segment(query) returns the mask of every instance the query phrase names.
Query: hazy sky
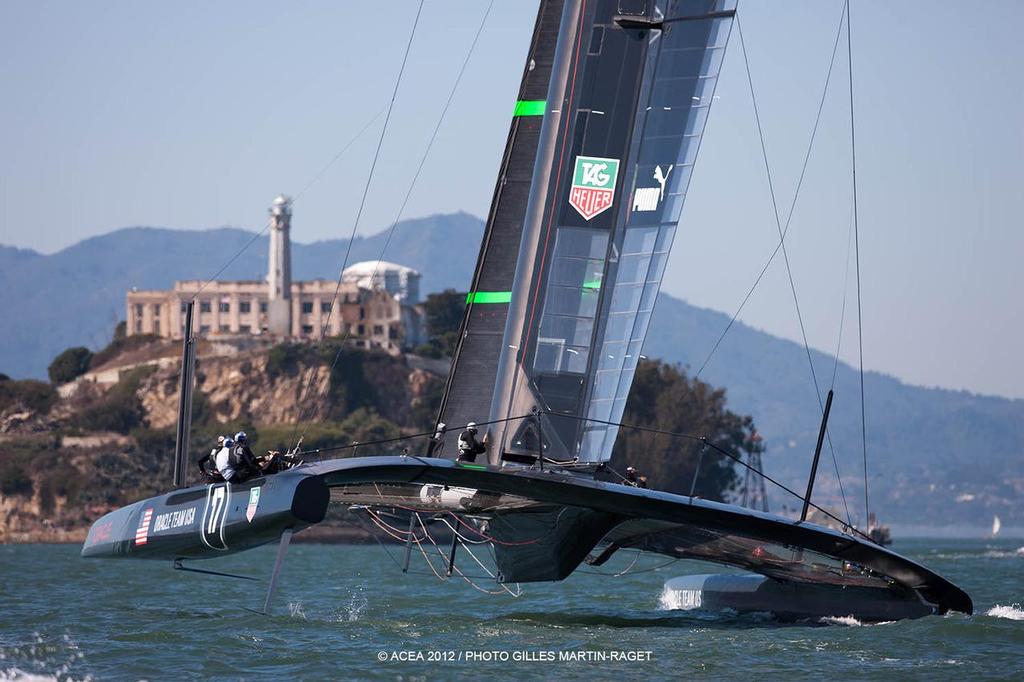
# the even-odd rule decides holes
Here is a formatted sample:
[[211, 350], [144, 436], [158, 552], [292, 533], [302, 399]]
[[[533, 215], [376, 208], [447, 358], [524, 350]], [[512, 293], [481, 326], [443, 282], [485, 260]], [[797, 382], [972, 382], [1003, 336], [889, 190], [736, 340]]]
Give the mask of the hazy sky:
[[[388, 100], [415, 8], [415, 2], [53, 2], [0, 2], [0, 148], [0, 243], [53, 252], [91, 235], [130, 225], [194, 228], [232, 225], [260, 229], [276, 192], [299, 193]], [[1009, 0], [972, 4], [949, 0], [852, 0], [866, 365], [912, 382], [1024, 397], [1022, 288], [1024, 171], [1024, 91], [1022, 85], [1024, 2]], [[736, 307], [774, 245], [776, 233], [739, 43], [734, 30], [664, 289], [699, 305], [731, 312]], [[536, 9], [533, 1], [497, 0], [465, 79], [408, 209], [408, 217], [459, 210], [486, 215]], [[780, 208], [787, 212], [820, 93], [842, 4], [840, 0], [741, 0], [741, 14]], [[847, 63], [842, 44], [818, 139], [787, 242], [810, 343], [827, 351], [835, 347], [842, 303], [851, 209]], [[389, 225], [486, 5], [483, 1], [428, 0], [359, 232], [370, 235]], [[303, 242], [348, 236], [376, 139], [374, 127], [308, 189], [295, 206], [294, 238]], [[740, 318], [774, 334], [799, 340], [799, 330], [782, 259], [777, 260]], [[856, 359], [852, 274], [842, 356]], [[477, 245], [452, 244], [453, 258], [474, 258]]]

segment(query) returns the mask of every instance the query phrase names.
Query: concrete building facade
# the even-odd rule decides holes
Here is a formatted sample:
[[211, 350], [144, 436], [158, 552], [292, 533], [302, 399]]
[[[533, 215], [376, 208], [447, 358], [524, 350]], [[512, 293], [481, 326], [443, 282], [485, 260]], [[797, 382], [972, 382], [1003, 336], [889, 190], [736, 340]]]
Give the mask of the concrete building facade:
[[290, 229], [291, 209], [288, 197], [278, 196], [272, 206], [267, 281], [217, 281], [204, 284], [201, 280], [176, 281], [171, 290], [155, 291], [129, 290], [126, 300], [127, 335], [148, 334], [175, 339], [182, 339], [187, 302], [196, 297], [194, 329], [202, 337], [265, 336], [277, 340], [320, 340], [322, 331], [326, 336], [346, 336], [355, 347], [381, 349], [394, 354], [423, 342], [423, 313], [419, 306], [419, 273], [409, 268], [384, 261], [370, 261], [355, 264], [342, 273], [340, 287], [336, 280], [291, 281]]

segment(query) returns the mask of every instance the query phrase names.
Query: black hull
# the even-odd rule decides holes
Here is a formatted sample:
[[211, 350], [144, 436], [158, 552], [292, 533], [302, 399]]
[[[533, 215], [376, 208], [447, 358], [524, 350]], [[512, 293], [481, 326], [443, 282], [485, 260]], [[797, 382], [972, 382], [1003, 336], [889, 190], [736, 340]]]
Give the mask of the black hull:
[[662, 598], [665, 606], [670, 609], [744, 613], [768, 613], [778, 620], [786, 622], [851, 617], [861, 622], [872, 623], [918, 618], [935, 614], [936, 608], [920, 599], [912, 590], [899, 590], [798, 583], [773, 580], [762, 575], [740, 574], [736, 575], [702, 575], [682, 576], [666, 581]]
[[[276, 540], [286, 530], [297, 532], [323, 519], [330, 501], [349, 507], [451, 514], [483, 528], [488, 535], [504, 582], [553, 581], [567, 577], [585, 560], [598, 564], [619, 549], [627, 548], [739, 567], [791, 586], [799, 594], [821, 585], [841, 589], [864, 588], [901, 600], [910, 596], [936, 613], [973, 611], [971, 599], [963, 590], [927, 568], [866, 539], [811, 524], [727, 504], [596, 480], [561, 470], [487, 466], [405, 455], [342, 459], [304, 466], [233, 488], [219, 517], [213, 499], [223, 485], [190, 488], [143, 501], [108, 514], [93, 525], [81, 555], [88, 557], [122, 557], [156, 559], [207, 558], [240, 551]], [[255, 487], [260, 490], [256, 507], [251, 506]]]

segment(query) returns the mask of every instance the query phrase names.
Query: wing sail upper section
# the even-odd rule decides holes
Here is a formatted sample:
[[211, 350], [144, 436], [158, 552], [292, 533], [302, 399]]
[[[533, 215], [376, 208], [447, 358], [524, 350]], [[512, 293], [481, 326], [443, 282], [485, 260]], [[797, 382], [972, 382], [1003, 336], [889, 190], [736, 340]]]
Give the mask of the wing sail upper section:
[[615, 422], [621, 419], [688, 188], [731, 27], [735, 0], [582, 0], [577, 24], [562, 27], [561, 41], [575, 41], [566, 81], [553, 80], [547, 101], [560, 103], [560, 115], [546, 123], [558, 126], [556, 142], [548, 158], [538, 158], [507, 323], [490, 418], [505, 419], [538, 410], [555, 415], [543, 419], [540, 433], [534, 420], [513, 423], [499, 434], [501, 456], [526, 456], [540, 451], [557, 460], [604, 461], [610, 457], [617, 428], [580, 418]]

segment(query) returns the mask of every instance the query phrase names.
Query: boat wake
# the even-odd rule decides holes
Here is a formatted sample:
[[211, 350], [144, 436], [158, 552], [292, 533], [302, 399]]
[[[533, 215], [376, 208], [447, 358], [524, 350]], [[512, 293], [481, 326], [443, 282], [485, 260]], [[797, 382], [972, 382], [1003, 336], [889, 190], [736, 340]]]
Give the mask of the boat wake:
[[59, 679], [54, 675], [41, 675], [28, 672], [15, 667], [4, 669], [0, 669], [0, 681], [7, 682], [55, 682]]
[[992, 549], [981, 552], [977, 552], [937, 553], [933, 554], [928, 558], [946, 560], [957, 560], [987, 558], [1024, 558], [1024, 546], [1010, 550]]
[[831, 625], [841, 625], [851, 627], [859, 627], [865, 625], [861, 621], [852, 616], [843, 616], [839, 617], [829, 616], [818, 619], [819, 623]]
[[1007, 606], [997, 604], [988, 610], [985, 615], [993, 617], [1001, 618], [1018, 621], [1024, 620], [1024, 611], [1019, 603], [1015, 603]]

